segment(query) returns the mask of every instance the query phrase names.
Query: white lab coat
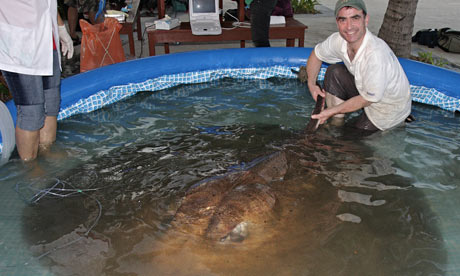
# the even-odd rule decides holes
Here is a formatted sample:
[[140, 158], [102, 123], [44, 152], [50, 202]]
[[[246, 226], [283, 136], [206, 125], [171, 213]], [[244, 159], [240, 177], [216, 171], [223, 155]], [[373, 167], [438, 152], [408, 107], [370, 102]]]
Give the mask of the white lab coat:
[[7, 71], [31, 75], [40, 75], [44, 76], [53, 74], [53, 36], [57, 49], [59, 49], [59, 42], [57, 18], [57, 0], [6, 0], [1, 2], [0, 7], [0, 69]]

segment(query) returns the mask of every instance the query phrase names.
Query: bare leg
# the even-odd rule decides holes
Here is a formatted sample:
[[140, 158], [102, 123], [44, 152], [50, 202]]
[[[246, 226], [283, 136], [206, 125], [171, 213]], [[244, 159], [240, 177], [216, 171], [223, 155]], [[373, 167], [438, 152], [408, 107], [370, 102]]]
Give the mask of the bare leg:
[[39, 146], [41, 151], [49, 149], [50, 145], [56, 140], [57, 118], [54, 116], [47, 116], [45, 119], [45, 123], [43, 128], [39, 130], [35, 131], [29, 131], [16, 127], [16, 142], [18, 151], [20, 158], [24, 161], [30, 161], [36, 159], [38, 152]]
[[88, 12], [89, 22], [94, 25], [95, 24], [99, 24], [103, 22], [104, 22], [104, 14], [100, 14], [96, 20], [96, 15], [97, 11], [90, 11]]
[[89, 19], [91, 24], [98, 24], [104, 22], [104, 15], [102, 14], [98, 16], [97, 20], [95, 19], [96, 13], [97, 12], [91, 11], [89, 12], [88, 13]]
[[55, 116], [46, 116], [44, 126], [41, 130], [40, 128], [39, 137], [39, 142], [40, 150], [47, 150], [51, 144], [55, 142], [56, 138], [57, 124], [57, 117]]
[[89, 19], [90, 23], [94, 25], [95, 23], [96, 25], [96, 22], [95, 17], [96, 13], [92, 11], [89, 11], [88, 14]]
[[68, 12], [67, 16], [69, 27], [69, 35], [73, 38], [77, 38], [76, 30], [78, 18], [78, 13], [77, 8], [73, 7], [68, 7]]
[[30, 131], [24, 130], [18, 127], [17, 126], [15, 131], [16, 137], [16, 143], [18, 151], [20, 158], [24, 161], [29, 161], [33, 160], [37, 157], [39, 141], [40, 137], [39, 130], [34, 131]]

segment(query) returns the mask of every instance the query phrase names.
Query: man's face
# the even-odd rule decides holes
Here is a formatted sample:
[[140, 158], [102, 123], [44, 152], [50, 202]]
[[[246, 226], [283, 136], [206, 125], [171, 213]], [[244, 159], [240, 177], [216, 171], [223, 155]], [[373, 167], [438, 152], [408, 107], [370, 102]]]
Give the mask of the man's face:
[[340, 34], [348, 43], [353, 44], [360, 44], [364, 37], [366, 28], [368, 24], [369, 17], [364, 15], [363, 11], [350, 7], [344, 7], [339, 10], [336, 20], [338, 28]]

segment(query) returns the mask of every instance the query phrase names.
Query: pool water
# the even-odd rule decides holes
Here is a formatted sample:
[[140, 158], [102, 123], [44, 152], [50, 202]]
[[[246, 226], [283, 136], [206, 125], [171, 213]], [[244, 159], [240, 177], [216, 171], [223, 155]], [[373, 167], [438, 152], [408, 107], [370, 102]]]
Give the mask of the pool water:
[[[243, 80], [225, 79], [217, 82], [178, 87], [158, 92], [142, 92], [129, 99], [91, 113], [73, 116], [60, 122], [57, 141], [51, 152], [31, 164], [23, 165], [16, 157], [0, 169], [0, 234], [0, 274], [11, 275], [455, 275], [460, 273], [459, 166], [460, 162], [459, 115], [416, 103], [412, 111], [417, 120], [407, 126], [368, 136], [353, 135], [345, 128], [324, 125], [313, 135], [302, 134], [314, 105], [305, 85], [295, 80], [273, 78], [268, 80]], [[270, 183], [277, 200], [267, 223], [250, 229], [249, 235], [243, 242], [215, 243], [171, 226], [171, 222], [182, 199], [194, 185], [245, 167], [250, 162], [276, 152], [287, 153], [288, 170], [283, 180]]]

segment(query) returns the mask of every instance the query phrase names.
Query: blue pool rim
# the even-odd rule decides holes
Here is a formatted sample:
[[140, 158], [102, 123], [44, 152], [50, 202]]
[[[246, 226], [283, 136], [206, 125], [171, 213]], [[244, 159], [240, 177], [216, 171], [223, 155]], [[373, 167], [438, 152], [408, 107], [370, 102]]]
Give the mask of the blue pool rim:
[[[278, 66], [297, 68], [305, 64], [313, 48], [275, 48], [247, 48], [208, 50], [187, 52], [142, 58], [111, 65], [89, 71], [63, 79], [61, 83], [61, 110], [73, 105], [82, 99], [89, 97], [100, 91], [107, 90], [113, 87], [139, 83], [162, 76], [198, 72], [206, 70], [240, 69], [245, 68], [266, 68]], [[431, 88], [435, 92], [454, 100], [456, 104], [452, 111], [460, 111], [457, 103], [460, 98], [460, 73], [435, 66], [411, 60], [400, 58], [401, 63], [412, 86], [422, 87], [429, 92]], [[6, 103], [14, 123], [16, 123], [16, 109], [12, 100]], [[2, 140], [0, 136], [0, 151], [2, 147]], [[430, 100], [424, 102], [431, 105]], [[435, 100], [439, 98], [436, 94]]]

